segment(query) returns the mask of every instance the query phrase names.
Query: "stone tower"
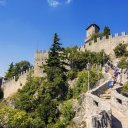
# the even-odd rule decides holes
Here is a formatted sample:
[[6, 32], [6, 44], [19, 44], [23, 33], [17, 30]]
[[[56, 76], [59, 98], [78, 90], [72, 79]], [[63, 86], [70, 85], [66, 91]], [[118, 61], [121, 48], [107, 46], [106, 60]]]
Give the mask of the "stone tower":
[[100, 27], [99, 26], [95, 24], [93, 24], [89, 25], [86, 29], [86, 36], [85, 43], [89, 42], [91, 38], [92, 34], [98, 33], [100, 29]]
[[39, 77], [45, 76], [44, 75], [42, 65], [46, 63], [46, 60], [48, 56], [48, 52], [44, 51], [38, 51], [38, 49], [35, 53], [34, 58], [35, 58], [34, 63], [34, 76]]

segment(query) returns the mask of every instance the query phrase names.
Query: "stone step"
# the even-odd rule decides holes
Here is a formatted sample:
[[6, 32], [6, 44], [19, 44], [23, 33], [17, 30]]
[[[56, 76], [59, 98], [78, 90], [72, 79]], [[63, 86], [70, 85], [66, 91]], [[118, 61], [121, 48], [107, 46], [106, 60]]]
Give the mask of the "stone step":
[[104, 94], [100, 96], [100, 98], [105, 99], [111, 99], [111, 95], [109, 94]]

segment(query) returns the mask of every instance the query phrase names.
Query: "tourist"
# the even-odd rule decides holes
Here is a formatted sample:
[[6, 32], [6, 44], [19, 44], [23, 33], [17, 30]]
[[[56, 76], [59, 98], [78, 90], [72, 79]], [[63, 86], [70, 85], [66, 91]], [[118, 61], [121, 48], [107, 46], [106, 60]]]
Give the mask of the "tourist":
[[118, 75], [118, 67], [115, 67], [114, 70], [114, 83], [118, 82], [117, 81]]
[[111, 78], [108, 83], [108, 86], [112, 88], [114, 84], [114, 82], [113, 78]]

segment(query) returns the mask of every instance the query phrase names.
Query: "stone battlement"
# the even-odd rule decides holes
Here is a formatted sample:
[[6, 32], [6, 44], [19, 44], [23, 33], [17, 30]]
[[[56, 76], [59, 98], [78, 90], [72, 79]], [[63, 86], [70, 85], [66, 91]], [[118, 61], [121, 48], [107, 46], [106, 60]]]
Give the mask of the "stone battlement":
[[127, 117], [128, 117], [128, 97], [126, 97], [119, 93], [118, 90], [120, 90], [120, 88], [118, 88], [112, 91], [111, 100], [111, 104], [124, 115]]
[[[109, 40], [110, 38], [110, 40], [115, 38], [120, 37], [128, 36], [126, 33], [127, 32], [122, 32], [121, 34], [117, 33], [114, 34], [114, 37], [113, 35], [109, 35], [109, 37], [107, 39], [106, 36], [103, 36], [101, 39], [100, 37], [96, 39], [96, 42], [102, 41], [101, 42], [105, 40]], [[95, 43], [93, 39], [92, 43]]]
[[[112, 123], [111, 116], [111, 108], [109, 104], [105, 101], [100, 98], [96, 95], [93, 94], [94, 92], [99, 90], [100, 89], [102, 88], [100, 87], [106, 87], [107, 83], [108, 85], [108, 80], [106, 81], [96, 88], [87, 93], [86, 94], [86, 109], [87, 121], [86, 119], [87, 124], [87, 128], [92, 128], [99, 127], [103, 128], [104, 127], [109, 128], [111, 128]], [[103, 125], [103, 127], [101, 126]], [[105, 122], [107, 123], [104, 123]]]
[[79, 50], [80, 51], [85, 51], [85, 49], [92, 51], [99, 52], [102, 50], [104, 50], [106, 54], [111, 55], [109, 56], [114, 57], [114, 53], [113, 49], [120, 43], [128, 43], [128, 35], [124, 32], [123, 31], [121, 35], [120, 36], [117, 32], [114, 36], [110, 35], [109, 36], [108, 38], [104, 37], [101, 39], [102, 38], [97, 38], [95, 43], [94, 40], [91, 41], [87, 43], [85, 43], [85, 45], [80, 47]]
[[27, 70], [22, 72], [18, 75], [19, 77], [17, 81], [15, 80], [15, 76], [7, 80], [3, 81], [1, 86], [3, 90], [4, 94], [4, 98], [6, 98], [12, 95], [12, 94], [17, 92], [19, 90], [17, 89], [22, 89], [22, 88], [25, 84], [26, 83], [28, 74], [32, 71], [33, 71], [32, 74], [33, 76], [38, 77], [45, 77], [46, 75], [47, 74], [43, 73], [43, 70], [42, 65], [46, 63], [46, 60], [48, 56], [48, 52], [44, 50], [44, 51], [42, 50], [38, 51], [38, 49], [35, 53], [34, 67], [31, 68]]
[[[20, 76], [21, 77], [25, 75], [30, 73], [34, 68], [35, 67], [32, 67], [27, 70], [22, 72], [18, 75], [19, 77], [20, 80]], [[9, 79], [2, 82], [2, 87], [5, 86], [6, 86], [6, 84], [12, 81], [15, 81], [15, 76], [13, 76], [13, 77]]]
[[47, 51], [46, 50], [42, 50], [38, 51], [37, 49], [36, 53], [47, 53]]
[[10, 79], [3, 82], [1, 86], [4, 94], [4, 98], [6, 98], [12, 95], [18, 91], [18, 89], [22, 89], [22, 88], [25, 84], [27, 80], [27, 76], [34, 70], [33, 67], [28, 70], [24, 71], [23, 72], [19, 74], [19, 77], [17, 81], [15, 80], [15, 76], [11, 78]]

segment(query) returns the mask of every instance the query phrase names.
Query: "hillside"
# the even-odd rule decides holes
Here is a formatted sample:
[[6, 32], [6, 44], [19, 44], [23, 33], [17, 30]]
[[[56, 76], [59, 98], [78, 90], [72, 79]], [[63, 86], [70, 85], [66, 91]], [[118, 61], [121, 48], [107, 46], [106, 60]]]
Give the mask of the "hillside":
[[[74, 118], [76, 112], [79, 105], [79, 99], [82, 93], [86, 93], [88, 86], [88, 71], [84, 69], [89, 61], [91, 65], [90, 70], [90, 88], [93, 88], [99, 80], [103, 78], [101, 71], [101, 67], [97, 68], [97, 64], [103, 64], [108, 60], [108, 56], [104, 52], [105, 57], [104, 60], [102, 59], [103, 51], [97, 53], [88, 51], [82, 52], [77, 51], [77, 47], [71, 48], [65, 48], [67, 49], [62, 48], [59, 42], [57, 35], [56, 34], [54, 38], [55, 42], [52, 45], [50, 50], [49, 55], [47, 62], [43, 67], [48, 77], [35, 77], [28, 75], [27, 81], [24, 87], [16, 93], [7, 99], [2, 101], [0, 107], [0, 121], [1, 119], [0, 125], [6, 127], [16, 127], [20, 128], [24, 127], [28, 128], [32, 127], [39, 128], [37, 127], [43, 128], [47, 127], [48, 128], [54, 128], [67, 127], [73, 125], [72, 119]], [[72, 86], [69, 81], [75, 81], [76, 81]], [[60, 50], [63, 50], [63, 52], [60, 56]], [[73, 106], [77, 103], [76, 107]]]
[[[48, 57], [45, 61], [40, 68], [40, 73], [42, 70], [42, 77], [35, 77], [31, 71], [26, 73], [25, 76], [26, 79], [23, 86], [20, 83], [20, 88], [11, 94], [8, 98], [2, 99], [2, 92], [1, 92], [0, 115], [0, 126], [6, 128], [43, 128], [83, 128], [87, 127], [89, 128], [100, 120], [100, 122], [98, 126], [102, 124], [107, 128], [110, 128], [112, 120], [110, 118], [112, 114], [111, 109], [115, 110], [115, 108], [111, 107], [110, 100], [104, 100], [104, 96], [110, 99], [110, 93], [108, 96], [107, 92], [109, 91], [109, 83], [112, 78], [111, 73], [113, 72], [114, 66], [111, 61], [111, 57], [102, 50], [100, 52], [88, 51], [90, 50], [79, 51], [77, 47], [73, 47], [63, 48], [61, 44], [57, 34], [55, 33], [53, 42], [48, 53]], [[118, 67], [126, 70], [127, 66], [127, 44], [121, 44], [121, 43], [115, 47], [114, 51], [115, 57], [119, 60]], [[5, 78], [13, 78], [14, 72], [12, 69], [11, 65]], [[20, 81], [21, 76], [17, 74], [17, 78], [13, 79], [13, 83]], [[127, 93], [127, 83], [122, 89], [122, 93], [125, 94]], [[106, 62], [109, 66], [111, 72], [108, 72], [107, 68], [104, 69]], [[31, 64], [27, 63], [29, 66], [26, 68], [30, 68], [30, 65]], [[112, 98], [112, 103], [115, 104], [115, 102]], [[108, 123], [103, 123], [105, 119]], [[16, 87], [13, 84], [9, 86]], [[18, 70], [15, 68], [16, 72]], [[10, 84], [8, 81], [8, 85]], [[116, 97], [115, 95], [112, 97]]]

